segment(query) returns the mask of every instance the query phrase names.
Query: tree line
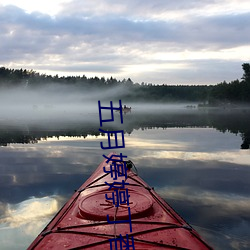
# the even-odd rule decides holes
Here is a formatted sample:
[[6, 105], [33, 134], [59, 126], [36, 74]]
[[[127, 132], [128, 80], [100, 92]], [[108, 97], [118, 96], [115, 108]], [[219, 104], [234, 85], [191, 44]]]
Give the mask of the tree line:
[[111, 77], [106, 79], [103, 77], [91, 77], [89, 78], [84, 75], [80, 76], [64, 76], [60, 77], [57, 75], [54, 76], [45, 74], [41, 74], [33, 70], [19, 69], [11, 69], [3, 67], [0, 67], [0, 87], [8, 88], [11, 87], [36, 88], [53, 84], [61, 84], [78, 88], [83, 91], [95, 90], [98, 89], [99, 91], [112, 89], [115, 87], [121, 88], [121, 92], [118, 92], [115, 99], [119, 99], [121, 98], [125, 101], [144, 101], [165, 102], [180, 101], [201, 102], [207, 105], [215, 106], [230, 103], [250, 103], [250, 64], [247, 63], [242, 64], [243, 74], [242, 78], [228, 82], [224, 81], [215, 85], [169, 85], [165, 84], [159, 85], [154, 85], [150, 83], [134, 83], [130, 78], [121, 80]]
[[225, 81], [221, 83], [214, 86], [211, 90], [211, 92], [209, 96], [209, 103], [212, 104], [219, 104], [223, 102], [226, 103], [250, 103], [250, 65], [249, 63], [245, 63], [241, 65], [244, 72], [242, 77], [241, 80], [237, 79], [238, 80], [234, 80], [229, 83]]

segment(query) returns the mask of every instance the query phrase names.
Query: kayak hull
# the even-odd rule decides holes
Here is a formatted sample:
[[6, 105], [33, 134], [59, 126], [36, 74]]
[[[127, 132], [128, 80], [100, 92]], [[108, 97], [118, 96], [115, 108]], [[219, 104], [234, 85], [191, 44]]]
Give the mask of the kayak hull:
[[[125, 248], [118, 248], [122, 245], [126, 245], [128, 249], [190, 249], [194, 250], [203, 249], [212, 249], [188, 223], [175, 212], [171, 206], [167, 203], [145, 182], [133, 171], [128, 169], [125, 177], [119, 175], [115, 181], [111, 174], [103, 171], [109, 168], [112, 162], [106, 163], [105, 159], [90, 177], [74, 194], [71, 198], [37, 237], [28, 249], [127, 249]], [[115, 193], [120, 194], [123, 198], [121, 204], [112, 202]], [[118, 193], [113, 182], [120, 183], [120, 188]], [[119, 157], [111, 158], [118, 161]], [[130, 198], [125, 200], [125, 195]], [[108, 156], [111, 157], [112, 153]]]

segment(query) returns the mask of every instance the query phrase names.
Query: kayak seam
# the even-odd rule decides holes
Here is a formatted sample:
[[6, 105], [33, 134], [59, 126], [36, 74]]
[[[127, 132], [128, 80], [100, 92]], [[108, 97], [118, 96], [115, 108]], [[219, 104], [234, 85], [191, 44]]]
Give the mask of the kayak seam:
[[[191, 249], [187, 248], [176, 246], [171, 245], [162, 243], [145, 240], [134, 238], [133, 240], [136, 242], [140, 242], [144, 243], [158, 246], [162, 247], [166, 247], [174, 249], [185, 250], [189, 250]], [[88, 245], [80, 246], [73, 248], [68, 249], [70, 250], [75, 250], [82, 249], [107, 243], [109, 242], [109, 239], [108, 239], [100, 241], [88, 244]], [[105, 236], [114, 236], [112, 235], [104, 234], [87, 233], [85, 233], [90, 235]], [[137, 233], [133, 233], [128, 235], [129, 239], [130, 238], [136, 234], [139, 234], [139, 232]], [[75, 232], [69, 231], [68, 233], [85, 234], [82, 232]], [[63, 233], [67, 233], [68, 232], [61, 232]], [[161, 229], [163, 228], [159, 228], [159, 230]], [[146, 231], [145, 233], [147, 233]]]
[[[59, 227], [57, 228], [61, 230], [66, 229], [77, 228], [93, 226], [99, 226], [99, 225], [101, 226], [106, 224], [110, 224], [106, 221], [102, 222], [94, 223], [84, 225], [80, 225], [65, 227]], [[164, 222], [152, 221], [148, 222], [150, 221], [143, 221], [134, 219], [134, 220], [131, 221], [135, 223], [133, 224], [146, 224], [163, 225], [178, 225], [176, 224]], [[183, 228], [187, 229], [184, 225]]]
[[[142, 231], [129, 234], [129, 237], [134, 236], [141, 236], [141, 235], [157, 231], [161, 230], [180, 229], [188, 230], [189, 231], [185, 226], [181, 226], [173, 224], [171, 224], [171, 225], [159, 227], [151, 229], [144, 230]], [[48, 231], [47, 234], [54, 233], [76, 234], [85, 235], [108, 237], [110, 238], [115, 236], [116, 235], [109, 234], [105, 234], [88, 232], [70, 231], [64, 230], [67, 228], [58, 228], [57, 230], [53, 231]], [[134, 241], [149, 243], [155, 245], [165, 246], [170, 247], [176, 249], [188, 249], [186, 248], [181, 247], [165, 244], [151, 241], [141, 240], [143, 239], [134, 238]], [[102, 241], [101, 241], [89, 244], [89, 245], [81, 246], [72, 249], [79, 249], [91, 246], [102, 244], [106, 242], [106, 240]]]

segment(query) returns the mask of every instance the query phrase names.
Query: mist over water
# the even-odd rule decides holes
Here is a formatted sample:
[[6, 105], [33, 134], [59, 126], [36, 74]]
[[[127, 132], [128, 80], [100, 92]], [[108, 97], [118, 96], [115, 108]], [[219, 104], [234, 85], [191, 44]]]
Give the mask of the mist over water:
[[[64, 120], [66, 122], [72, 120], [81, 121], [96, 122], [98, 118], [98, 100], [101, 100], [101, 106], [110, 106], [110, 101], [113, 101], [113, 106], [118, 108], [119, 104], [118, 97], [122, 92], [128, 94], [128, 90], [125, 88], [120, 86], [110, 90], [101, 90], [96, 89], [86, 90], [70, 86], [53, 84], [48, 86], [31, 89], [26, 87], [20, 88], [0, 89], [0, 122], [13, 122], [13, 125], [19, 122], [36, 123], [48, 121], [51, 122], [60, 121]], [[121, 100], [122, 104], [132, 108], [133, 112], [150, 112], [153, 110], [155, 112], [184, 110], [187, 104], [182, 103], [168, 104], [142, 103], [125, 101]]]
[[94, 111], [95, 107], [93, 102], [91, 103], [92, 98], [93, 94], [80, 93], [75, 89], [70, 89], [70, 87], [62, 86], [53, 86], [49, 87], [36, 89], [5, 89], [0, 92], [0, 110], [2, 119], [13, 119], [11, 120], [20, 119], [30, 121], [36, 120], [51, 119], [58, 119], [67, 118], [67, 116], [72, 116], [75, 118], [79, 118], [79, 116], [83, 114], [87, 114]]
[[[118, 86], [110, 90], [85, 89], [74, 86], [70, 86], [63, 84], [53, 84], [42, 87], [31, 88], [23, 86], [18, 88], [0, 89], [0, 134], [1, 144], [5, 145], [11, 142], [34, 141], [51, 136], [75, 135], [73, 136], [99, 135], [100, 124], [99, 119], [98, 100], [101, 100], [101, 107], [110, 107], [110, 101], [113, 101], [113, 107], [119, 108], [119, 94], [124, 93], [129, 96], [129, 90], [122, 86]], [[223, 108], [215, 109], [198, 108], [198, 103], [149, 103], [147, 100], [138, 102], [125, 100], [121, 99], [123, 106], [131, 107], [131, 111], [123, 113], [123, 128], [126, 133], [132, 133], [134, 129], [143, 128], [162, 127], [162, 128], [179, 126], [180, 127], [204, 127], [208, 126], [223, 131], [228, 130], [235, 134], [240, 133], [243, 139], [242, 148], [249, 148], [250, 138], [250, 132], [248, 128], [250, 123], [250, 109], [227, 109]], [[114, 122], [110, 123], [103, 123], [103, 129], [111, 130], [121, 129], [120, 114], [116, 110], [114, 113]], [[111, 110], [102, 110], [103, 119], [111, 119]], [[12, 136], [5, 134], [7, 130]]]
[[[121, 98], [122, 104], [132, 108], [131, 112], [123, 113], [123, 124], [121, 124], [119, 112], [114, 112], [114, 122], [102, 124], [104, 130], [124, 129], [126, 146], [123, 151], [136, 165], [142, 178], [157, 190], [163, 198], [173, 206], [186, 220], [197, 228], [216, 249], [239, 249], [243, 246], [250, 247], [249, 237], [250, 219], [247, 213], [250, 208], [249, 194], [250, 190], [248, 180], [250, 175], [249, 166], [249, 150], [241, 150], [241, 144], [249, 145], [250, 131], [250, 114], [248, 109], [199, 109], [196, 103], [165, 103], [134, 102]], [[0, 89], [0, 189], [0, 240], [3, 244], [3, 249], [25, 249], [66, 200], [72, 195], [72, 191], [80, 186], [91, 174], [102, 159], [103, 151], [99, 143], [106, 139], [100, 132], [98, 100], [102, 101], [100, 105], [109, 107], [112, 100], [114, 108], [119, 106], [119, 95], [123, 90], [127, 95], [131, 94], [124, 88], [118, 87], [111, 91], [89, 90], [63, 85], [54, 85], [36, 88]], [[103, 111], [104, 118], [110, 118], [110, 111]], [[16, 235], [16, 243], [11, 242], [13, 235]]]

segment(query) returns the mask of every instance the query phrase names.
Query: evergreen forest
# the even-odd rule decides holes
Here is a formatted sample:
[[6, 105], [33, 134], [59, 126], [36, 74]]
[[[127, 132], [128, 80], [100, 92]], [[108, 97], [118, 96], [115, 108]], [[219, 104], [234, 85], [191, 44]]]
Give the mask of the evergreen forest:
[[134, 83], [130, 78], [121, 80], [118, 80], [112, 77], [105, 79], [106, 78], [92, 77], [88, 78], [84, 75], [80, 76], [64, 76], [60, 77], [57, 75], [54, 76], [45, 74], [41, 74], [33, 70], [19, 69], [11, 69], [3, 67], [0, 67], [0, 88], [17, 88], [37, 89], [54, 84], [61, 86], [65, 85], [73, 88], [77, 88], [85, 93], [92, 90], [96, 90], [100, 91], [109, 90], [116, 88], [119, 90], [114, 98], [132, 102], [140, 101], [157, 102], [175, 102], [179, 101], [188, 102], [199, 102], [201, 106], [215, 106], [241, 104], [250, 104], [250, 64], [247, 63], [242, 64], [243, 74], [240, 80], [238, 79], [228, 82], [224, 81], [215, 85], [167, 85], [169, 84], [156, 85], [149, 83]]

